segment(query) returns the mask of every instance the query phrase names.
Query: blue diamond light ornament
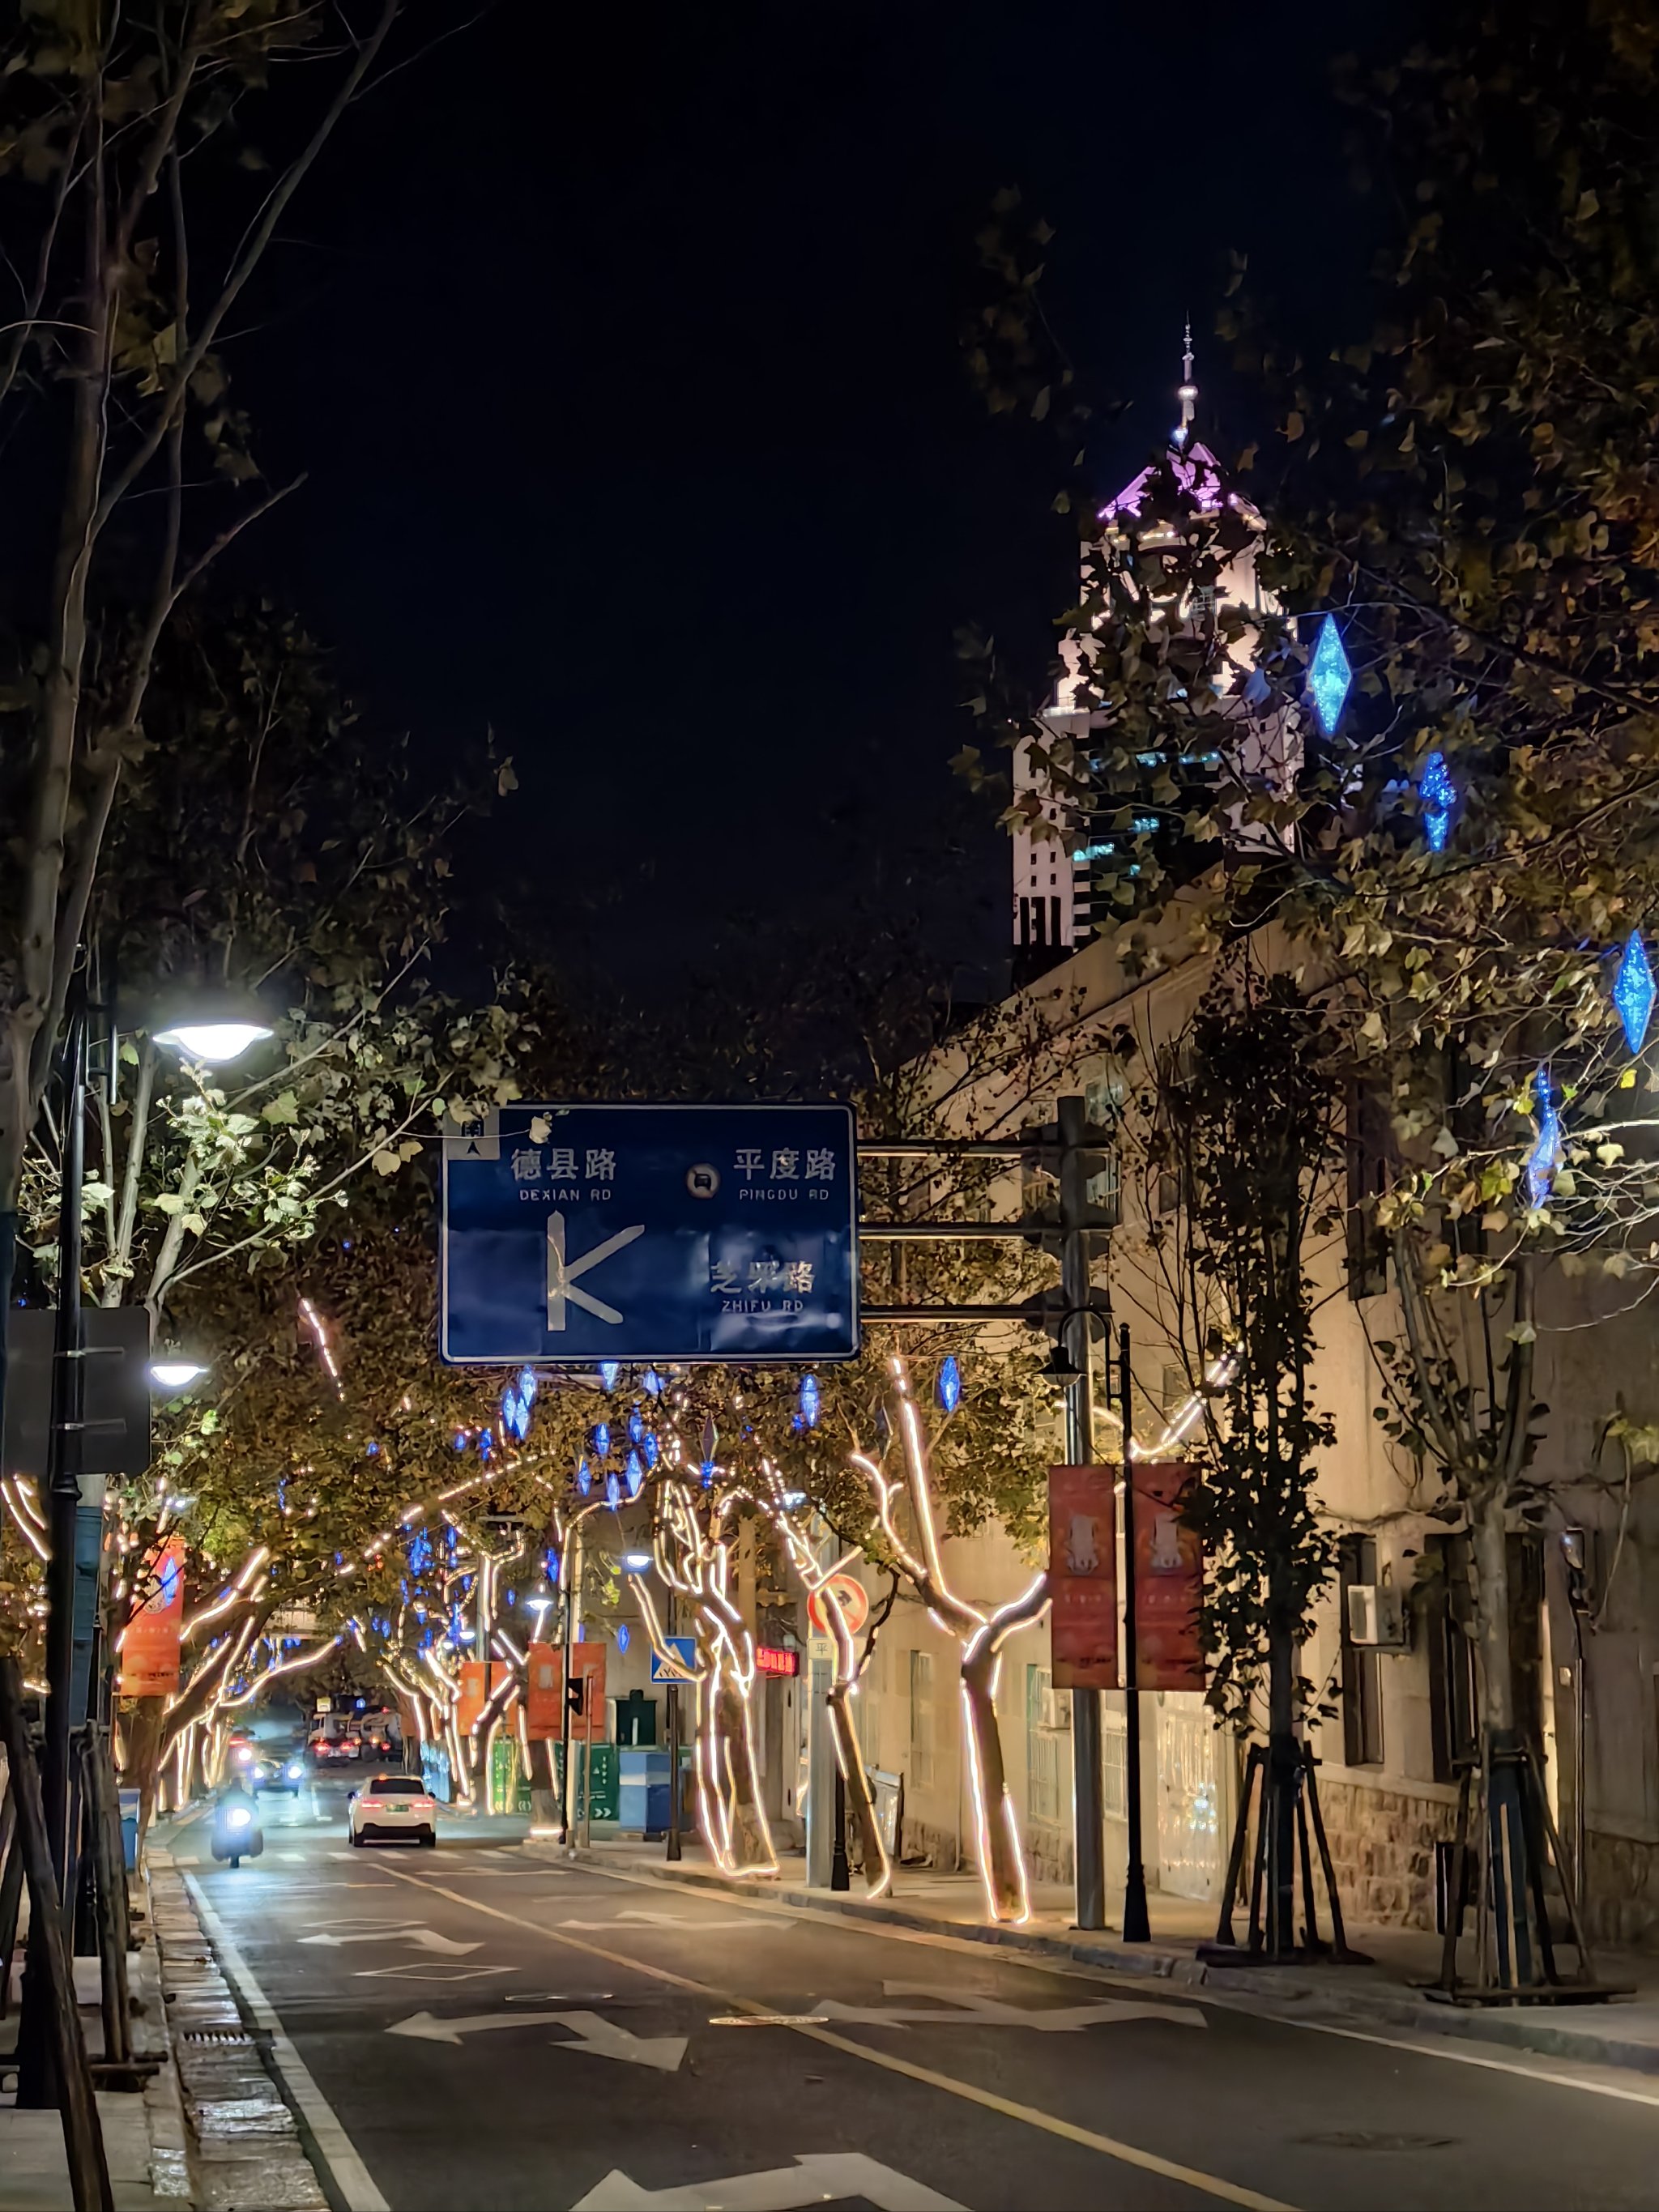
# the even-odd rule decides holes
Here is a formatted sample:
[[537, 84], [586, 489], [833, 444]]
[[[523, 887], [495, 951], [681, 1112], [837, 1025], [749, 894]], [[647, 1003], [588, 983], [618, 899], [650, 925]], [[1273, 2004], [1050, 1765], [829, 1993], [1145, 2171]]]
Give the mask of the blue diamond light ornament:
[[592, 1474], [586, 1458], [582, 1458], [578, 1463], [575, 1477], [577, 1486], [580, 1494], [585, 1497], [591, 1493], [592, 1484]]
[[1561, 1126], [1547, 1070], [1540, 1067], [1536, 1080], [1538, 1134], [1526, 1163], [1526, 1178], [1529, 1202], [1534, 1208], [1541, 1207], [1548, 1200], [1563, 1158]]
[[1419, 799], [1426, 840], [1432, 852], [1442, 853], [1446, 848], [1458, 798], [1457, 789], [1441, 752], [1435, 750], [1426, 757], [1419, 781]]
[[1634, 1054], [1642, 1048], [1649, 1026], [1656, 998], [1659, 994], [1639, 931], [1633, 931], [1627, 942], [1613, 988], [1612, 997], [1622, 1026], [1629, 1050]]
[[640, 1407], [636, 1406], [629, 1413], [627, 1425], [628, 1435], [631, 1443], [637, 1446], [643, 1440], [644, 1425]]
[[622, 1486], [618, 1475], [613, 1471], [606, 1476], [605, 1491], [606, 1502], [613, 1510], [619, 1507], [622, 1498]]
[[648, 1395], [654, 1396], [660, 1395], [663, 1389], [663, 1380], [654, 1368], [647, 1368], [642, 1378], [643, 1386]]
[[600, 1362], [599, 1367], [599, 1375], [603, 1388], [608, 1392], [614, 1390], [620, 1373], [620, 1364], [616, 1362]]
[[801, 1379], [799, 1393], [799, 1419], [807, 1429], [815, 1427], [818, 1420], [821, 1406], [820, 1388], [815, 1375], [809, 1373]]
[[1321, 626], [1309, 672], [1308, 684], [1322, 729], [1328, 737], [1334, 733], [1352, 682], [1352, 668], [1334, 617], [1328, 613]]
[[938, 1395], [940, 1405], [947, 1415], [953, 1413], [961, 1401], [961, 1380], [958, 1363], [953, 1355], [946, 1355], [941, 1364], [938, 1380]]
[[636, 1498], [643, 1483], [645, 1473], [644, 1466], [638, 1451], [630, 1451], [626, 1466], [626, 1477], [628, 1494], [630, 1498]]

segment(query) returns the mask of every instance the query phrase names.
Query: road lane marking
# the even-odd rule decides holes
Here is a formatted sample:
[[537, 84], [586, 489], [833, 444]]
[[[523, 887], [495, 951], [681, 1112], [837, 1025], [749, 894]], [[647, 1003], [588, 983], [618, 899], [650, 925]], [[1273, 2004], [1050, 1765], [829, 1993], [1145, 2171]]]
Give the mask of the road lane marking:
[[350, 1944], [375, 1942], [406, 1942], [427, 1952], [453, 1958], [464, 1957], [482, 1947], [479, 1942], [456, 1942], [424, 1925], [404, 1925], [342, 1934], [325, 1931], [297, 1939], [300, 1944], [336, 1948]]
[[827, 2201], [860, 2198], [883, 2212], [965, 2212], [965, 2207], [860, 2152], [824, 2154], [798, 2154], [793, 2166], [656, 2191], [646, 2191], [619, 2169], [614, 2169], [573, 2208], [573, 2212], [704, 2212], [713, 2203], [726, 2212], [799, 2212]]
[[[1471, 2065], [1570, 2090], [1659, 2108], [1659, 2091], [1555, 2070], [1546, 2063], [1547, 2055], [1511, 2045], [1514, 2056], [1504, 2057], [1469, 2048], [1449, 2035], [1432, 2041], [1355, 2028], [1275, 2008], [1281, 1999], [1222, 1988], [1212, 1980], [1193, 1996], [1194, 2004], [1299, 2030], [1367, 2043], [1432, 2059]], [[871, 1938], [940, 1950], [983, 1964], [988, 1955], [985, 1943], [937, 1930], [863, 1919], [852, 1913], [830, 1914], [782, 1900], [750, 1897], [743, 1900], [750, 1915], [846, 1930]], [[993, 1954], [998, 1966], [1120, 1988], [1129, 1979], [1138, 1985], [1146, 1978], [1066, 1957], [1049, 1957], [997, 1947]], [[617, 1868], [585, 1866], [572, 1870], [635, 1887], [661, 1892], [663, 1878]], [[1577, 2062], [1555, 2054], [1558, 2062], [1591, 2069], [1601, 2063], [1589, 2057]], [[550, 1872], [565, 1871], [549, 1861]]]
[[603, 1919], [569, 1918], [559, 1923], [563, 1927], [591, 1930], [614, 1929], [624, 1933], [632, 1923], [666, 1928], [685, 1928], [695, 1931], [740, 1929], [753, 1933], [757, 1923], [749, 1915], [736, 1918], [720, 1919], [647, 1910], [629, 1910]]
[[818, 2000], [829, 2018], [849, 2023], [902, 2027], [918, 2023], [1012, 2027], [1048, 2033], [1079, 2033], [1096, 2024], [1152, 2019], [1202, 2029], [1207, 2025], [1197, 2007], [1113, 1999], [1084, 2004], [1048, 2008], [1022, 2007], [989, 1996], [970, 1992], [957, 1993], [939, 1985], [884, 1980], [884, 1992], [890, 1996], [933, 1999], [932, 2005], [893, 2008], [848, 2006], [829, 1997]]
[[[1248, 2212], [1295, 2212], [1285, 2203], [1071, 2123], [819, 2027], [799, 2026], [786, 2030], [866, 2063], [918, 2081], [1024, 2124], [1194, 2190]], [[462, 1906], [700, 1996], [721, 2001], [733, 2011], [765, 2017], [771, 2008], [731, 1991], [706, 1984], [655, 1965], [611, 1951], [556, 1927], [548, 1927], [399, 1869], [386, 1869], [397, 1877]]]
[[504, 2013], [445, 2019], [423, 2011], [386, 2028], [388, 2033], [459, 2046], [466, 2034], [544, 2022], [568, 2028], [573, 2040], [554, 2042], [552, 2048], [602, 2057], [674, 2074], [680, 2069], [689, 2039], [684, 2036], [640, 2038], [591, 2010], [557, 2010], [538, 2013]]
[[390, 2207], [304, 2063], [217, 1912], [209, 1902], [197, 1877], [185, 1877], [203, 1925], [225, 1972], [258, 2026], [269, 2036], [271, 2057], [282, 2081], [304, 2119], [316, 2154], [326, 2167], [347, 2212], [390, 2212]]

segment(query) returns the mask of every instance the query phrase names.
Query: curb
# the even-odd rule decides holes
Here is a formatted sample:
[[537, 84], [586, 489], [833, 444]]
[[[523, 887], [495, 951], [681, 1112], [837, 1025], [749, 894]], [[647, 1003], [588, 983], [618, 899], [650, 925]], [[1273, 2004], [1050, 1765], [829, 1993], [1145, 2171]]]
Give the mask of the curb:
[[1473, 2009], [1436, 2004], [1404, 1988], [1348, 1984], [1339, 1986], [1269, 1968], [1211, 1967], [1187, 1950], [1168, 1946], [1132, 1947], [1091, 1936], [1079, 1941], [1022, 1929], [954, 1921], [889, 1902], [875, 1903], [796, 1886], [734, 1882], [708, 1869], [641, 1862], [617, 1868], [599, 1853], [578, 1847], [573, 1854], [527, 1841], [524, 1848], [560, 1861], [723, 1893], [769, 1899], [828, 1917], [902, 1928], [1144, 1981], [1158, 1980], [1221, 1996], [1232, 1991], [1266, 2002], [1278, 2016], [1317, 2021], [1321, 2025], [1407, 2028], [1438, 2039], [1480, 2043], [1586, 2064], [1659, 2076], [1659, 2043], [1622, 2037], [1616, 2033], [1563, 2027], [1543, 2008]]
[[173, 2057], [188, 2138], [185, 2148], [192, 2203], [204, 2212], [230, 2212], [256, 2205], [264, 2212], [328, 2212], [328, 2203], [301, 2142], [293, 2114], [266, 2064], [265, 2039], [249, 2027], [218, 1964], [181, 1875], [167, 1853], [151, 1853], [147, 1869], [168, 2046]]

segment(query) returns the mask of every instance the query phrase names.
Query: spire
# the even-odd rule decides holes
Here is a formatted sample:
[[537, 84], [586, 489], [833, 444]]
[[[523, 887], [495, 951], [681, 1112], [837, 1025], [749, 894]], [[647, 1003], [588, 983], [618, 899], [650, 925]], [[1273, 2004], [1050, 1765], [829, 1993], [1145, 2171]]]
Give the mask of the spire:
[[1185, 320], [1182, 362], [1182, 380], [1176, 392], [1182, 408], [1180, 422], [1174, 434], [1174, 443], [1184, 446], [1194, 420], [1197, 388], [1193, 380], [1194, 359], [1190, 315]]

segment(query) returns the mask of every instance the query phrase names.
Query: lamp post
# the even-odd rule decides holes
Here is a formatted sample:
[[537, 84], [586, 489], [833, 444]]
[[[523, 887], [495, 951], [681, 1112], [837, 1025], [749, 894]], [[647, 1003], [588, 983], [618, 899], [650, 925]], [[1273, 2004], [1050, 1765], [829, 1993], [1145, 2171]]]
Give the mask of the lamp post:
[[[78, 1626], [88, 1653], [95, 1620], [102, 1516], [77, 1547], [82, 1500], [86, 1349], [82, 1303], [82, 1215], [88, 1014], [85, 958], [81, 959], [70, 983], [59, 1067], [62, 1132], [56, 1316], [46, 1480], [48, 1531], [46, 1724], [42, 1760], [42, 1792], [47, 1841], [62, 1899], [73, 1899], [71, 1730], [86, 1720], [87, 1679], [76, 1667]], [[154, 1031], [155, 1040], [203, 1064], [223, 1064], [273, 1032], [256, 1007], [218, 994]], [[32, 1942], [27, 1997], [19, 2039], [19, 2103], [38, 2106], [57, 2101], [41, 2008], [47, 2002], [40, 1945]], [[191, 1363], [164, 1363], [155, 1379], [166, 1385], [166, 1372]]]

